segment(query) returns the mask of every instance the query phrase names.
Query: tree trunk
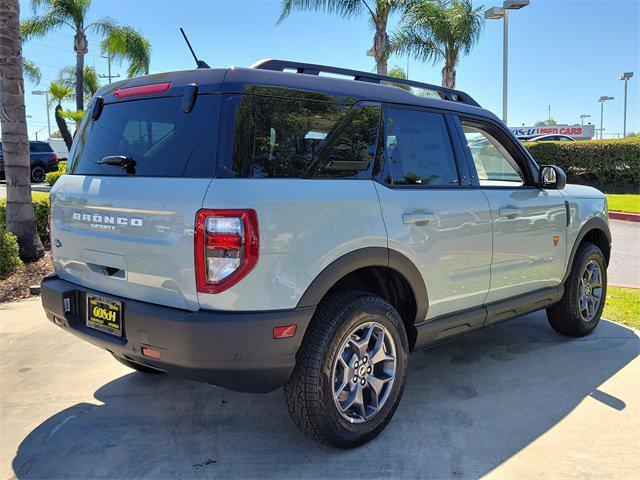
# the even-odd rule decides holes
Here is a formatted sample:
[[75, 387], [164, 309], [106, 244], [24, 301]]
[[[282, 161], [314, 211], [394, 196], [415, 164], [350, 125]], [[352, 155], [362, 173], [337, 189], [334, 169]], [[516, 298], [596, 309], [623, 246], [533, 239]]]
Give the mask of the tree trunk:
[[73, 139], [69, 131], [66, 121], [62, 115], [63, 110], [60, 104], [58, 104], [55, 109], [55, 120], [58, 128], [68, 150], [71, 150], [72, 143]]
[[389, 42], [386, 30], [387, 21], [382, 22], [376, 22], [376, 31], [374, 37], [374, 41], [373, 52], [376, 63], [376, 70], [379, 75], [387, 75], [388, 70], [387, 63], [389, 55]]
[[445, 87], [455, 89], [456, 83], [456, 72], [455, 67], [445, 65], [442, 70], [442, 86]]
[[[77, 33], [74, 37], [74, 49], [76, 53], [76, 70], [75, 75], [76, 79], [75, 88], [76, 110], [84, 110], [84, 84], [83, 80], [84, 72], [84, 56], [88, 51], [88, 42], [84, 33]], [[78, 32], [82, 32], [82, 26], [76, 26]]]
[[31, 194], [30, 175], [30, 158], [24, 99], [23, 64], [19, 23], [19, 0], [1, 0], [0, 5], [0, 67], [0, 115], [3, 155], [7, 185], [7, 230], [15, 234], [18, 241], [21, 259], [32, 260], [43, 256], [45, 250], [37, 233]]

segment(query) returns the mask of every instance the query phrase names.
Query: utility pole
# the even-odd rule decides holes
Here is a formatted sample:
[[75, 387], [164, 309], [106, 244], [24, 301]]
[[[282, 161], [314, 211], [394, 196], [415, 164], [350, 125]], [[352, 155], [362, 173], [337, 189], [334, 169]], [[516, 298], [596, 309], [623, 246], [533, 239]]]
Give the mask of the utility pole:
[[109, 84], [112, 83], [112, 78], [118, 78], [121, 76], [118, 74], [112, 75], [111, 70], [111, 58], [109, 53], [108, 52], [107, 56], [102, 56], [102, 58], [106, 58], [107, 59], [108, 69], [108, 74], [106, 75], [98, 75], [99, 78], [107, 78]]
[[552, 119], [551, 114], [551, 105], [548, 105], [548, 121], [550, 121]]

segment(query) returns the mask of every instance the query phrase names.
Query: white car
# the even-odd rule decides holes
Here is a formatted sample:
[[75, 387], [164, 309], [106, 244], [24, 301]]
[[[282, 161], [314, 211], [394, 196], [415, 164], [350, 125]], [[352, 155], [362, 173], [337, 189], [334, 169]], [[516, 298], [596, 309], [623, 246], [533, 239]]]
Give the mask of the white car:
[[49, 138], [48, 142], [60, 161], [66, 161], [68, 157], [69, 153], [67, 146], [62, 138]]
[[567, 135], [557, 134], [548, 134], [526, 139], [525, 141], [533, 142], [546, 141], [575, 141], [575, 139]]

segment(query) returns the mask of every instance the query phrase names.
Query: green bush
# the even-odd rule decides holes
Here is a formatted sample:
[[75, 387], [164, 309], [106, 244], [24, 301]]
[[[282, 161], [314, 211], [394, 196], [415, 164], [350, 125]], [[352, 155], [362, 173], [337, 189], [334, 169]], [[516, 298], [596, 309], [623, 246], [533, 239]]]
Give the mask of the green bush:
[[56, 182], [60, 176], [66, 173], [66, 161], [61, 161], [58, 165], [58, 171], [47, 173], [45, 178], [47, 183], [51, 186], [53, 186]]
[[15, 270], [19, 266], [23, 264], [19, 256], [19, 249], [16, 236], [13, 233], [5, 231], [4, 229], [0, 229], [0, 277], [6, 277]]
[[[48, 227], [49, 205], [49, 195], [46, 193], [32, 193], [32, 198], [34, 209], [37, 231], [42, 241], [45, 245], [50, 244]], [[6, 230], [6, 225], [7, 214], [6, 209], [6, 199], [0, 199], [0, 230]]]
[[525, 142], [524, 144], [539, 165], [556, 165], [560, 167], [566, 172], [569, 182], [575, 183], [624, 186], [640, 186], [640, 138], [626, 138], [617, 140], [600, 140], [565, 142]]

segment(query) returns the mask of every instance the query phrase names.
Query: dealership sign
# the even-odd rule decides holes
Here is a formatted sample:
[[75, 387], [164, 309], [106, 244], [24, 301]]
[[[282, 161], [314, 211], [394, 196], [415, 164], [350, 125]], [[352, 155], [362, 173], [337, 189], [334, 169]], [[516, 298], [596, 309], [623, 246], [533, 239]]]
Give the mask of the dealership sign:
[[567, 135], [577, 140], [582, 140], [594, 138], [595, 133], [595, 125], [541, 125], [543, 126], [531, 127], [509, 127], [516, 137], [534, 137], [544, 135]]

